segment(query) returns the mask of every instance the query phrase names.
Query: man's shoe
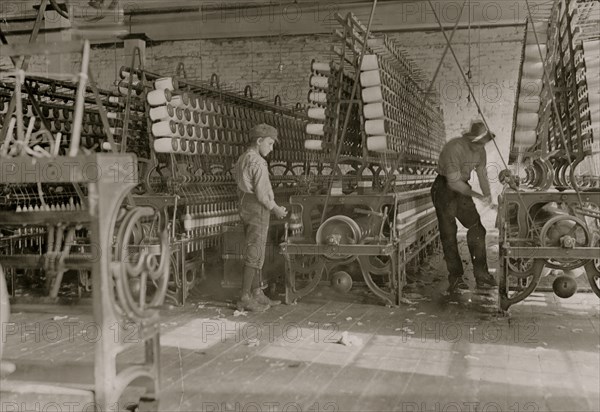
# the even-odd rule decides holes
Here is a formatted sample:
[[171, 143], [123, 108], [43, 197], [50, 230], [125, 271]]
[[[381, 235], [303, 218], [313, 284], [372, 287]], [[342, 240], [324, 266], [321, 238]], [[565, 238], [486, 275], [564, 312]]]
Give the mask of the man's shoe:
[[266, 305], [259, 302], [255, 298], [248, 295], [242, 295], [241, 299], [238, 301], [237, 306], [238, 310], [244, 310], [252, 312], [263, 312], [269, 309], [269, 305]]
[[496, 280], [492, 274], [487, 273], [487, 274], [476, 277], [476, 282], [477, 288], [486, 289], [491, 289], [497, 287], [498, 285]]
[[262, 288], [256, 288], [258, 289], [254, 289], [252, 298], [253, 297], [258, 303], [265, 305], [271, 306], [275, 306], [281, 304], [281, 300], [273, 300], [266, 296], [263, 291]]
[[452, 294], [454, 293], [458, 293], [462, 291], [469, 290], [469, 286], [466, 283], [462, 277], [451, 277], [453, 278], [449, 278], [449, 282], [448, 293]]

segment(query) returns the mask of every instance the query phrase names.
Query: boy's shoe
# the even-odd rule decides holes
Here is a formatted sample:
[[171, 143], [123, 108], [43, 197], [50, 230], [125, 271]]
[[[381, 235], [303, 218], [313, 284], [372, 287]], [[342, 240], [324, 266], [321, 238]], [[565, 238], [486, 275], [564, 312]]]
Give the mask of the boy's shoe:
[[469, 290], [469, 286], [466, 283], [462, 277], [450, 277], [449, 280], [449, 286], [447, 291], [451, 294], [459, 293], [463, 291]]
[[255, 298], [248, 295], [243, 295], [237, 303], [237, 310], [244, 310], [252, 312], [263, 312], [269, 309], [269, 305], [266, 305], [258, 302]]
[[256, 300], [259, 303], [263, 305], [273, 306], [280, 305], [282, 301], [278, 300], [273, 300], [266, 296], [263, 291], [262, 288], [257, 288], [253, 290], [253, 294], [252, 298]]
[[487, 274], [476, 277], [476, 282], [477, 288], [484, 289], [489, 289], [496, 288], [498, 285], [496, 280], [492, 274], [488, 273]]

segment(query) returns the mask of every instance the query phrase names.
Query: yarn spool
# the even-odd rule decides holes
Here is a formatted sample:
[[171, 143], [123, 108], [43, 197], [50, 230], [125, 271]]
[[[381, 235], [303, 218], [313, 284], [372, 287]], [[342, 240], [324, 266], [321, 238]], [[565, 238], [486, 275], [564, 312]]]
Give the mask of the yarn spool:
[[528, 96], [519, 98], [518, 105], [518, 111], [520, 112], [533, 113], [537, 113], [539, 110], [540, 102], [540, 98], [537, 96]]
[[149, 115], [152, 121], [157, 121], [171, 119], [175, 118], [175, 111], [172, 105], [166, 104], [168, 105], [154, 107], [149, 110]]
[[163, 137], [168, 136], [172, 137], [177, 135], [177, 123], [172, 120], [165, 120], [160, 122], [152, 124], [152, 132], [155, 137]]
[[325, 120], [326, 118], [326, 113], [324, 108], [309, 108], [307, 113], [309, 118], [317, 120]]
[[541, 79], [543, 74], [543, 70], [544, 66], [543, 63], [538, 61], [538, 62], [529, 63], [525, 62], [523, 65], [523, 77], [529, 79]]
[[586, 55], [585, 60], [586, 71], [590, 72], [590, 74], [595, 73], [595, 77], [598, 77], [598, 70], [600, 66], [600, 58], [593, 56], [587, 57]]
[[379, 65], [377, 57], [377, 55], [372, 54], [374, 55], [364, 55], [363, 58], [360, 70], [362, 71], [366, 71], [379, 69]]
[[310, 80], [309, 82], [311, 87], [313, 87], [321, 89], [327, 89], [329, 86], [329, 78], [324, 76], [318, 76], [312, 75], [310, 76]]
[[383, 135], [376, 136], [371, 136], [367, 137], [367, 148], [369, 151], [385, 153], [390, 151], [390, 148], [388, 146], [388, 140], [387, 136]]
[[520, 88], [520, 95], [527, 96], [540, 95], [542, 88], [543, 83], [542, 79], [536, 79], [522, 78]]
[[525, 113], [519, 112], [517, 116], [516, 124], [518, 128], [523, 129], [535, 129], [539, 121], [539, 117], [537, 113]]
[[535, 130], [522, 131], [516, 130], [514, 136], [514, 146], [520, 148], [528, 148], [535, 144], [537, 139], [537, 135]]
[[153, 144], [155, 152], [160, 153], [175, 153], [179, 150], [179, 145], [177, 139], [173, 138], [161, 138], [154, 140]]
[[540, 44], [538, 50], [538, 45], [536, 44], [529, 44], [531, 45], [526, 45], [525, 50], [525, 61], [540, 61], [540, 49], [542, 53], [542, 59], [545, 58], [547, 48], [545, 44]]
[[183, 99], [181, 95], [170, 95], [170, 97], [169, 101], [171, 104], [173, 106], [177, 108], [177, 107], [181, 107], [183, 110], [185, 107], [185, 103], [184, 105]]
[[129, 85], [131, 82], [132, 95], [137, 95], [141, 94], [142, 88], [141, 81], [140, 83], [139, 79], [135, 78], [132, 82], [127, 79], [121, 80], [118, 84], [118, 92], [124, 96], [128, 95]]
[[320, 104], [326, 103], [327, 101], [327, 93], [323, 92], [318, 92], [310, 91], [309, 94], [308, 98], [309, 102]]
[[330, 64], [328, 63], [313, 61], [311, 65], [311, 69], [316, 72], [326, 73], [330, 72]]
[[324, 124], [310, 123], [309, 122], [306, 126], [306, 133], [309, 134], [313, 135], [324, 136]]
[[365, 123], [365, 130], [367, 134], [372, 135], [384, 135], [386, 134], [385, 125], [385, 120], [383, 119], [377, 119], [375, 120], [367, 120]]
[[314, 150], [319, 151], [323, 149], [322, 146], [322, 140], [314, 139], [308, 139], [304, 141], [304, 148], [307, 150]]
[[165, 90], [163, 89], [173, 90], [177, 89], [176, 85], [178, 86], [176, 81], [174, 81], [172, 77], [162, 77], [164, 78], [159, 78], [155, 80], [154, 85], [155, 89], [158, 90]]
[[377, 86], [381, 85], [381, 79], [380, 74], [378, 69], [376, 70], [363, 71], [360, 75], [360, 79], [361, 85], [363, 88], [368, 87]]
[[379, 102], [380, 103], [373, 103], [367, 104], [363, 106], [363, 110], [365, 118], [370, 119], [374, 119], [384, 117], [384, 111], [383, 104]]
[[159, 106], [164, 104], [171, 100], [172, 95], [169, 89], [161, 89], [157, 90], [150, 91], [147, 95], [147, 99], [148, 103], [152, 106]]
[[372, 103], [381, 102], [383, 99], [381, 88], [377, 86], [373, 87], [365, 88], [362, 91], [362, 97], [364, 102], [367, 103]]

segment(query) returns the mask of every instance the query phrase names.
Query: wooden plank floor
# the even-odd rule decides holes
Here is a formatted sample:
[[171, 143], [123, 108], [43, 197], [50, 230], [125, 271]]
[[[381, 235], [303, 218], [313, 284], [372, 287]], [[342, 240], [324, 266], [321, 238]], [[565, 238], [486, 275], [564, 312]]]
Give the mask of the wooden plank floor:
[[[549, 293], [536, 293], [525, 301], [512, 307], [509, 316], [475, 310], [472, 306], [451, 304], [441, 295], [447, 284], [444, 278], [443, 260], [435, 256], [420, 267], [412, 289], [414, 304], [393, 308], [384, 306], [363, 288], [356, 287], [348, 294], [339, 294], [325, 285], [296, 305], [275, 307], [264, 313], [235, 316], [233, 305], [207, 294], [198, 296], [184, 307], [163, 311], [161, 344], [162, 386], [161, 411], [549, 411], [600, 411], [600, 307], [598, 297], [589, 293], [580, 293], [564, 301]], [[91, 312], [57, 307], [56, 314], [24, 311], [16, 307], [7, 330], [5, 358], [30, 363], [38, 361], [51, 366], [75, 361], [88, 362], [93, 360], [93, 331]], [[345, 331], [357, 344], [346, 346], [336, 343]], [[132, 350], [122, 356], [129, 361], [141, 360], [141, 350]], [[16, 400], [12, 398], [2, 400], [2, 410], [10, 410]]]

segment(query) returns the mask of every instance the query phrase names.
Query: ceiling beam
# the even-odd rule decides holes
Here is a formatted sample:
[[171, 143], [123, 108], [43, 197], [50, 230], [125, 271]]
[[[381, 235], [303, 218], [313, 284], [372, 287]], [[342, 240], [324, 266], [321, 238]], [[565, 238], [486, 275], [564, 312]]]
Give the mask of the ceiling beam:
[[[325, 3], [314, 0], [253, 1], [249, 0], [237, 0], [232, 2], [199, 0], [170, 2], [151, 0], [142, 2], [122, 1], [123, 11], [120, 15], [114, 11], [101, 11], [89, 7], [86, 1], [68, 0], [75, 16], [80, 16], [79, 20], [102, 17], [96, 24], [117, 23], [119, 18], [126, 29], [136, 33], [144, 33], [154, 41], [301, 35], [330, 33], [339, 26], [335, 18], [335, 13], [345, 14], [351, 12], [366, 24], [373, 2], [361, 0], [330, 0]], [[372, 28], [373, 32], [400, 31], [439, 30], [434, 14], [425, 0], [380, 0], [376, 8]], [[525, 1], [471, 0], [461, 16], [458, 27], [492, 27], [522, 25], [528, 15]], [[6, 18], [13, 28], [2, 26], [8, 36], [18, 23], [10, 23], [10, 18], [21, 18], [36, 12], [27, 10], [27, 5], [32, 6], [33, 1], [5, 1], [0, 5], [0, 18]], [[433, 4], [444, 26], [450, 28], [455, 25], [463, 0], [433, 0]], [[554, 0], [529, 0], [534, 17], [546, 15]]]

